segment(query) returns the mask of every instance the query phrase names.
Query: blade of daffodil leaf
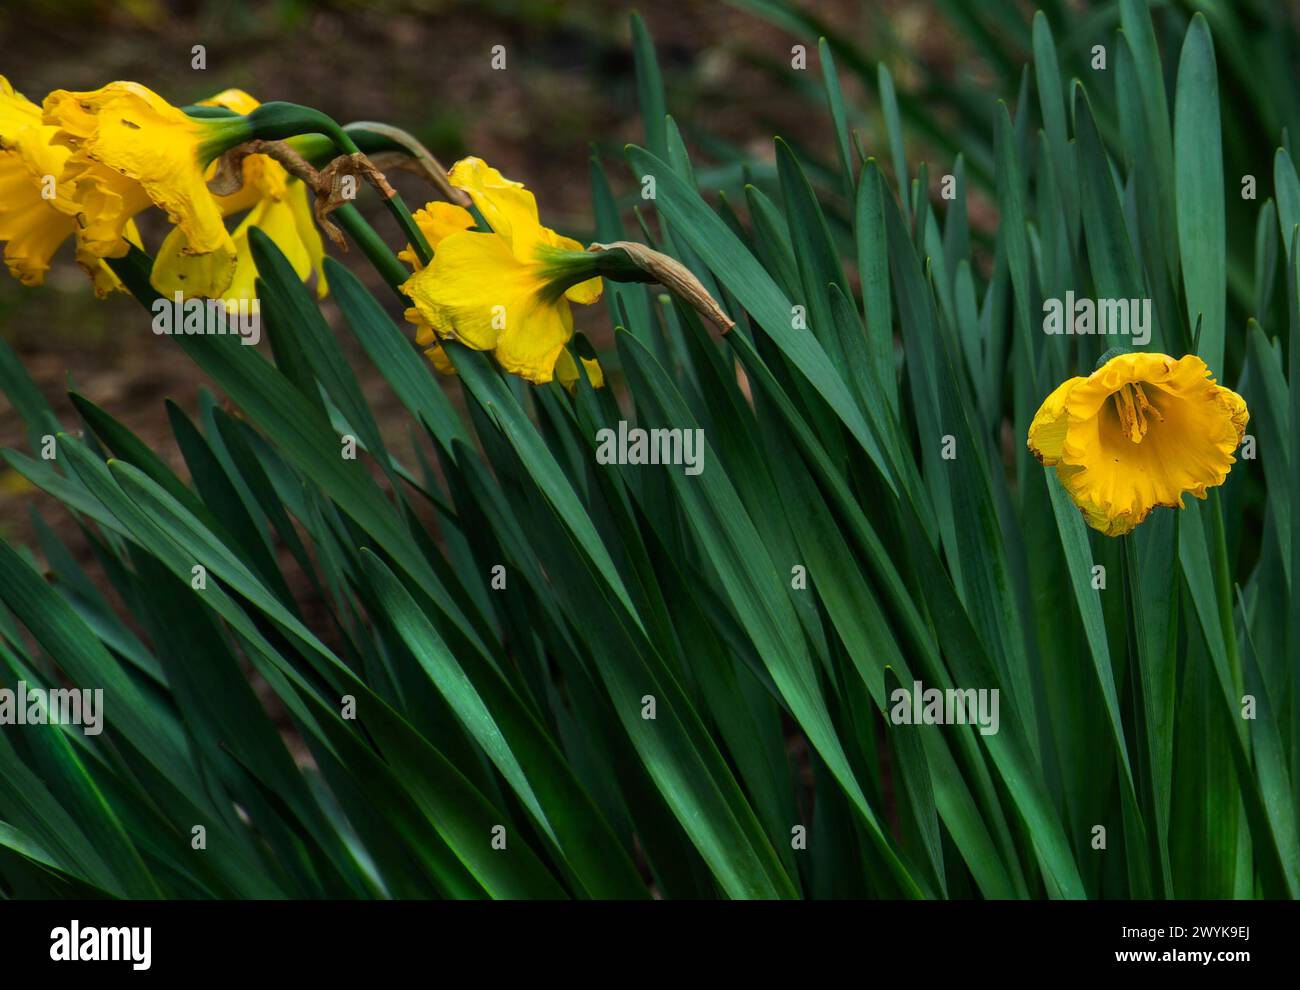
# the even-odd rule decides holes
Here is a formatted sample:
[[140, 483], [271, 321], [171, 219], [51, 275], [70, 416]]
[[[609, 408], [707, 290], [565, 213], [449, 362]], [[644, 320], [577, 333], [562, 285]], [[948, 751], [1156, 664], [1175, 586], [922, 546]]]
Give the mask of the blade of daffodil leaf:
[[591, 806], [550, 739], [524, 709], [503, 678], [485, 666], [472, 680], [422, 613], [416, 603], [378, 557], [363, 552], [367, 573], [391, 620], [423, 668], [436, 683], [468, 730], [472, 732], [549, 836], [592, 897], [642, 897], [646, 894], [630, 860], [616, 842], [598, 811]]
[[888, 244], [883, 209], [884, 184], [875, 159], [868, 159], [860, 175], [857, 192], [854, 228], [868, 344], [876, 389], [885, 396], [896, 418], [899, 408], [888, 263]]
[[0, 339], [0, 390], [7, 398], [24, 423], [30, 448], [34, 452], [41, 450], [44, 437], [54, 435], [62, 429], [60, 422], [50, 406], [7, 341]]
[[[766, 589], [781, 588], [782, 582], [729, 482], [715, 465], [691, 479], [676, 470], [667, 472], [695, 535], [723, 576], [722, 587], [731, 597], [732, 606], [752, 637], [783, 697], [855, 807], [906, 894], [919, 892], [882, 830], [879, 821], [863, 795], [821, 702], [811, 661], [803, 644], [792, 636], [799, 625], [787, 597]], [[693, 418], [670, 388], [649, 352], [628, 334], [619, 336], [628, 374], [656, 424], [670, 423], [681, 429], [694, 429]], [[715, 460], [706, 439], [705, 459]]]
[[1093, 559], [1083, 521], [1052, 470], [1048, 479], [1048, 488], [1076, 604], [1081, 615], [1096, 678], [1104, 704], [1117, 760], [1123, 776], [1122, 795], [1125, 817], [1124, 840], [1132, 890], [1150, 892], [1150, 881], [1147, 867], [1146, 830], [1140, 813], [1129, 748], [1123, 726], [1108, 639], [1099, 596], [1093, 584]]
[[1191, 17], [1178, 68], [1175, 114], [1175, 181], [1179, 245], [1188, 321], [1192, 325], [1203, 319], [1199, 353], [1216, 376], [1224, 375], [1227, 266], [1222, 144], [1218, 87], [1214, 50], [1206, 17], [1199, 13]]
[[1143, 292], [1132, 243], [1129, 239], [1111, 169], [1089, 100], [1081, 85], [1076, 83], [1075, 125], [1079, 159], [1080, 193], [1085, 232], [1096, 290], [1101, 298], [1140, 298]]
[[[480, 405], [494, 417], [505, 438], [525, 466], [562, 531], [549, 527], [544, 535], [555, 543], [555, 552], [580, 557], [587, 571], [570, 571], [574, 579], [563, 593], [590, 602], [587, 619], [604, 632], [591, 640], [607, 690], [618, 700], [618, 717], [669, 804], [728, 893], [738, 897], [787, 897], [794, 893], [755, 818], [698, 719], [649, 642], [620, 575], [573, 490], [527, 417], [483, 356], [451, 343], [448, 348], [465, 384]], [[654, 724], [643, 719], [631, 703], [648, 692], [659, 698], [662, 706]]]
[[191, 765], [180, 757], [183, 747], [173, 724], [167, 721], [151, 721], [147, 715], [151, 706], [125, 671], [64, 600], [32, 571], [8, 544], [0, 543], [0, 597], [62, 668], [75, 686], [103, 690], [104, 705], [114, 713], [113, 720], [122, 737], [186, 791], [196, 795], [203, 791]]
[[703, 201], [656, 157], [632, 145], [627, 152], [635, 168], [657, 177], [657, 207], [666, 214], [675, 231], [688, 242], [807, 380], [835, 412], [887, 480], [894, 478], [881, 447], [879, 427], [870, 427], [846, 385], [814, 337], [791, 327], [791, 303], [737, 238]]
[[1040, 112], [1047, 142], [1048, 156], [1055, 174], [1054, 179], [1061, 194], [1066, 213], [1067, 224], [1072, 236], [1077, 236], [1079, 221], [1077, 190], [1077, 175], [1073, 148], [1069, 144], [1065, 90], [1062, 82], [1056, 47], [1049, 21], [1042, 10], [1035, 12], [1032, 24], [1033, 58]]
[[[85, 453], [77, 453], [79, 470], [101, 475], [111, 470], [111, 476], [97, 485], [133, 538], [157, 555], [169, 550], [168, 568], [188, 581], [193, 560], [205, 561], [211, 573], [253, 600], [300, 645], [315, 654], [320, 670], [338, 681], [343, 691], [356, 697], [402, 785], [445, 840], [492, 896], [559, 896], [563, 891], [520, 836], [507, 844], [510, 856], [491, 846], [492, 830], [506, 819], [453, 767], [260, 586], [254, 576], [174, 500], [134, 468], [120, 463], [109, 469]], [[264, 638], [219, 587], [209, 583], [204, 598], [247, 639], [260, 644]], [[338, 744], [338, 710], [329, 707], [312, 690], [297, 689], [299, 699], [322, 716], [310, 720]], [[258, 651], [273, 663], [283, 662], [268, 646], [260, 646]], [[301, 682], [299, 671], [278, 667], [278, 673]]]
[[1121, 135], [1119, 155], [1128, 175], [1134, 202], [1131, 206], [1137, 228], [1137, 235], [1133, 240], [1155, 313], [1155, 318], [1149, 348], [1171, 353], [1189, 348], [1183, 328], [1183, 319], [1169, 268], [1169, 250], [1165, 242], [1161, 211], [1166, 192], [1158, 187], [1160, 176], [1155, 159], [1156, 142], [1150, 140], [1151, 127], [1138, 78], [1136, 60], [1125, 36], [1121, 32], [1115, 46], [1116, 86]]
[[38, 776], [22, 761], [6, 735], [0, 734], [0, 793], [4, 798], [10, 827], [24, 835], [41, 835], [40, 849], [32, 848], [33, 858], [87, 883], [100, 887], [112, 896], [127, 896], [127, 888], [114, 867], [110, 866], [96, 850], [75, 819], [49, 791]]
[[1280, 237], [1288, 259], [1293, 255], [1293, 232], [1296, 226], [1300, 224], [1300, 179], [1297, 174], [1292, 158], [1286, 148], [1278, 147], [1274, 157], [1274, 184]]
[[[33, 769], [39, 773], [42, 783], [59, 804], [76, 817], [86, 836], [107, 863], [112, 864], [112, 872], [123, 886], [125, 896], [137, 898], [153, 898], [161, 895], [161, 890], [124, 828], [121, 820], [96, 784], [93, 776], [70, 739], [70, 733], [82, 730], [52, 726], [32, 727], [24, 750]], [[15, 680], [23, 680], [32, 689], [48, 691], [59, 686], [42, 677], [12, 657], [8, 664]], [[101, 708], [100, 717], [107, 715]]]
[[[1289, 421], [1292, 428], [1300, 421], [1300, 216], [1295, 227], [1283, 231], [1284, 238], [1290, 246], [1286, 268], [1289, 354], [1288, 369]], [[1300, 640], [1300, 452], [1293, 443], [1290, 450], [1290, 545], [1281, 549], [1291, 557], [1287, 649], [1289, 655], [1294, 656]], [[1300, 677], [1295, 676], [1294, 667], [1291, 678], [1291, 758], [1293, 803], [1300, 810], [1300, 730], [1296, 727], [1300, 722]]]
[[448, 444], [453, 438], [468, 441], [468, 433], [437, 381], [428, 361], [417, 353], [378, 302], [362, 285], [354, 274], [331, 258], [326, 258], [325, 269], [331, 288], [348, 325], [394, 392], [410, 412], [426, 425], [439, 442]]
[[1178, 518], [1172, 511], [1158, 511], [1130, 537], [1126, 549], [1132, 581], [1131, 600], [1133, 604], [1137, 659], [1145, 720], [1143, 730], [1146, 741], [1153, 808], [1149, 824], [1157, 846], [1159, 874], [1164, 896], [1173, 896], [1168, 840], [1171, 818], [1176, 711], [1179, 610], [1179, 574], [1172, 562], [1178, 551]]
[[[900, 616], [911, 646], [919, 649], [918, 664], [926, 680], [946, 686], [949, 676], [938, 664], [937, 651], [911, 597], [886, 550], [808, 425], [797, 415], [789, 399], [744, 336], [730, 337], [752, 380], [774, 404], [819, 481], [832, 496], [835, 507], [849, 525], [849, 534], [872, 563], [873, 577], [881, 582], [888, 603]], [[980, 756], [970, 735], [959, 732], [953, 739], [964, 766], [968, 769], [982, 808], [989, 820], [987, 832], [965, 788], [936, 787], [936, 803], [987, 896], [1006, 896], [1007, 882], [1022, 890], [1024, 882], [1011, 850], [1010, 834]], [[931, 747], [926, 751], [940, 781], [956, 780], [955, 765], [945, 746]], [[989, 832], [997, 839], [1003, 861], [992, 850]], [[936, 738], [926, 734], [927, 743]]]
[[355, 375], [309, 291], [278, 247], [263, 231], [255, 227], [249, 231], [249, 245], [258, 270], [260, 291], [269, 331], [272, 335], [293, 336], [320, 384], [346, 417], [366, 449], [392, 478], [393, 466], [376, 422]]
[[29, 515], [41, 547], [52, 582], [58, 586], [63, 596], [103, 643], [157, 684], [165, 684], [165, 679], [160, 664], [135, 633], [116, 613], [104, 595], [81, 566], [72, 552], [34, 508]]
[[1248, 697], [1254, 699], [1255, 706], [1254, 717], [1248, 721], [1256, 770], [1263, 798], [1263, 805], [1281, 869], [1282, 890], [1270, 890], [1274, 885], [1268, 871], [1260, 870], [1265, 879], [1264, 888], [1270, 894], [1285, 893], [1291, 900], [1300, 897], [1300, 833], [1297, 829], [1296, 810], [1291, 798], [1285, 751], [1279, 728], [1276, 706], [1261, 675], [1250, 631], [1246, 629], [1243, 636], [1242, 657], [1245, 689]]
[[1277, 209], [1274, 200], [1269, 199], [1261, 206], [1256, 225], [1254, 262], [1255, 266], [1255, 280], [1253, 298], [1255, 319], [1266, 318], [1272, 306], [1278, 266], [1279, 238], [1276, 225]]
[[[925, 748], [915, 734], [934, 731], [930, 726], [895, 727], [892, 733], [893, 751], [897, 758], [909, 815], [915, 822], [921, 846], [925, 854], [924, 861], [929, 865], [929, 877], [936, 890], [946, 894], [946, 885], [942, 853], [942, 843], [931, 781], [931, 770], [925, 755]], [[890, 695], [901, 686], [897, 673], [889, 667], [886, 673], [886, 686]]]
[[667, 155], [667, 144], [665, 120], [667, 112], [663, 81], [652, 40], [640, 15], [635, 13], [631, 16], [631, 25], [638, 99], [638, 105], [641, 110], [647, 145], [656, 156], [663, 158]]
[[1164, 73], [1149, 6], [1145, 0], [1120, 0], [1119, 7], [1124, 39], [1132, 53], [1137, 71], [1137, 80], [1145, 109], [1146, 137], [1154, 170], [1161, 235], [1159, 239], [1164, 246], [1166, 260], [1171, 276], [1176, 277], [1179, 270], [1179, 244], [1174, 202], [1175, 186], [1173, 143]]
[[1292, 578], [1292, 563], [1289, 551], [1292, 520], [1292, 500], [1288, 494], [1291, 476], [1292, 434], [1289, 425], [1289, 392], [1278, 351], [1269, 344], [1259, 323], [1252, 319], [1248, 323], [1249, 355], [1253, 372], [1249, 408], [1259, 433], [1260, 446], [1271, 453], [1259, 459], [1265, 477], [1268, 502], [1277, 530], [1281, 561], [1288, 581]]
[[[793, 253], [799, 276], [800, 291], [798, 301], [805, 308], [807, 324], [835, 366], [848, 370], [845, 344], [830, 312], [827, 285], [843, 281], [837, 250], [832, 241], [827, 223], [811, 185], [787, 143], [779, 139], [775, 142], [779, 178]], [[846, 382], [855, 393], [861, 383], [850, 378]]]
[[905, 217], [910, 217], [911, 212], [908, 193], [909, 179], [905, 148], [897, 98], [892, 76], [886, 65], [882, 62], [877, 67], [877, 87], [884, 124], [891, 155], [895, 183]]
[[835, 133], [840, 162], [842, 186], [846, 201], [852, 202], [855, 185], [847, 115], [832, 51], [825, 37], [818, 41], [818, 51], [829, 109]]

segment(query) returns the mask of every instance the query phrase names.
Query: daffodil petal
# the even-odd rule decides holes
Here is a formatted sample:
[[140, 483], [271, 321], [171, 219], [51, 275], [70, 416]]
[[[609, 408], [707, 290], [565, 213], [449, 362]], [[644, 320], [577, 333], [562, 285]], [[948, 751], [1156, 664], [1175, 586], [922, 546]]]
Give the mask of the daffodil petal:
[[4, 241], [4, 260], [11, 274], [26, 286], [42, 285], [52, 257], [64, 241], [75, 232], [75, 220], [54, 209], [49, 202], [43, 200], [30, 172], [19, 154], [14, 151], [0, 151], [0, 241]]
[[229, 88], [209, 98], [200, 101], [199, 105], [221, 107], [242, 115], [247, 115], [261, 105], [259, 101], [244, 90], [236, 88]]
[[249, 243], [249, 230], [255, 227], [263, 231], [282, 252], [300, 279], [304, 281], [312, 274], [313, 259], [299, 239], [292, 208], [286, 203], [268, 199], [261, 202], [248, 213], [233, 234], [237, 255], [235, 272], [222, 298], [229, 303], [255, 298], [257, 271]]
[[1027, 445], [1036, 458], [1045, 465], [1054, 465], [1060, 457], [1068, 426], [1068, 417], [1065, 406], [1070, 393], [1077, 384], [1086, 380], [1081, 375], [1067, 380], [1049, 395], [1040, 407], [1029, 428]]
[[[579, 375], [578, 366], [570, 349], [566, 347], [561, 351], [554, 365], [554, 377], [563, 387], [571, 393], [575, 392]], [[602, 388], [604, 384], [603, 370], [596, 359], [580, 358], [592, 388]]]
[[41, 108], [22, 94], [16, 91], [4, 76], [0, 76], [0, 147], [10, 148], [18, 133], [27, 128], [42, 125], [42, 115]]
[[414, 275], [402, 286], [425, 320], [440, 336], [453, 337], [478, 350], [494, 349], [507, 321], [521, 319], [530, 308], [529, 293], [541, 289], [527, 267], [516, 260], [505, 241], [494, 234], [464, 231], [447, 237], [441, 244], [430, 265]]
[[[440, 201], [432, 201], [413, 213], [413, 218], [431, 248], [436, 251], [441, 242], [452, 234], [472, 228], [475, 224], [474, 216], [462, 207], [451, 203]], [[422, 266], [410, 244], [397, 256], [417, 269]]]
[[449, 174], [451, 184], [466, 191], [493, 231], [508, 243], [518, 260], [527, 263], [533, 260], [536, 246], [544, 237], [535, 197], [520, 183], [507, 179], [496, 169], [486, 164], [482, 159], [471, 157], [456, 162]]
[[501, 333], [494, 351], [497, 361], [507, 372], [518, 375], [535, 384], [544, 384], [552, 380], [556, 363], [573, 333], [572, 313], [567, 303], [549, 304], [538, 297], [530, 295], [518, 300], [513, 308], [508, 309], [505, 327]]
[[328, 285], [324, 269], [325, 250], [320, 231], [316, 223], [306, 185], [299, 180], [295, 179], [290, 182], [285, 199], [292, 214], [298, 240], [311, 260], [311, 264], [316, 276], [316, 291], [318, 298], [324, 298], [328, 293]]
[[447, 354], [444, 347], [439, 343], [424, 350], [425, 355], [430, 361], [438, 372], [445, 375], [456, 375], [457, 371]]
[[185, 230], [178, 226], [170, 231], [156, 255], [150, 279], [152, 286], [161, 294], [170, 298], [178, 291], [187, 298], [195, 297], [218, 298], [224, 296], [230, 286], [236, 270], [238, 256], [233, 239], [227, 247], [204, 253], [194, 253], [190, 248]]

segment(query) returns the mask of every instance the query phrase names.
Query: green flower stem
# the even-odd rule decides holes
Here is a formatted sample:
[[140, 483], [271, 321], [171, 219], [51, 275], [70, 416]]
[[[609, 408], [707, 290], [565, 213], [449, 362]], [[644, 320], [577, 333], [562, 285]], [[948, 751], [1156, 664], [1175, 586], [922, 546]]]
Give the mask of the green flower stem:
[[1212, 494], [1209, 514], [1211, 518], [1214, 559], [1214, 580], [1221, 625], [1234, 688], [1239, 695], [1244, 684], [1232, 606], [1233, 594], [1220, 494], [1217, 488]]
[[422, 264], [426, 265], [432, 260], [433, 252], [425, 237], [399, 193], [394, 193], [394, 195], [385, 199], [386, 205], [402, 227]]
[[[307, 160], [317, 167], [322, 166], [337, 153], [337, 146], [330, 136], [319, 133], [305, 133], [286, 139], [287, 143]], [[404, 148], [390, 138], [353, 125], [345, 125], [344, 130], [362, 152], [370, 156], [392, 152], [405, 152]]]
[[470, 206], [472, 201], [468, 193], [454, 186], [447, 171], [426, 146], [413, 135], [399, 128], [381, 122], [363, 121], [345, 125], [344, 130], [357, 141], [362, 133], [372, 140], [386, 140], [397, 147], [426, 179], [435, 185], [445, 200], [464, 208]]
[[291, 103], [276, 101], [262, 104], [247, 116], [254, 129], [254, 137], [266, 140], [286, 140], [307, 134], [317, 134], [325, 136], [341, 152], [350, 154], [357, 150], [338, 123], [327, 115], [311, 108]]
[[[312, 133], [324, 135], [337, 150], [347, 155], [363, 154], [361, 149], [347, 132], [333, 119], [317, 110], [292, 103], [272, 102], [263, 104], [247, 116], [256, 137], [268, 140], [285, 140]], [[432, 256], [431, 248], [399, 194], [384, 197], [385, 204], [424, 263], [428, 263]]]
[[[285, 102], [269, 102], [261, 105], [245, 118], [252, 138], [284, 141], [308, 162], [321, 163], [341, 151], [347, 155], [404, 149], [389, 138], [362, 130], [347, 132], [328, 116], [311, 108]], [[333, 216], [359, 247], [383, 278], [398, 292], [410, 273], [378, 234], [353, 205], [345, 203], [333, 212]], [[394, 194], [386, 203], [426, 264], [431, 257], [429, 246], [400, 196]], [[226, 108], [194, 106], [185, 108], [189, 115], [202, 118], [238, 117]]]
[[412, 274], [393, 253], [388, 245], [352, 204], [344, 204], [334, 211], [333, 217], [349, 235], [388, 284], [400, 294], [402, 285]]
[[[1156, 743], [1150, 736], [1156, 721], [1156, 712], [1162, 686], [1152, 680], [1153, 658], [1147, 655], [1145, 602], [1141, 567], [1136, 539], [1131, 532], [1122, 536], [1124, 586], [1129, 607], [1127, 632], [1130, 655], [1136, 657], [1136, 680], [1143, 719], [1139, 721], [1135, 744], [1146, 748], [1151, 766], [1144, 781], [1144, 799], [1149, 802], [1154, 834], [1156, 878], [1165, 899], [1173, 898], [1172, 874], [1167, 838], [1169, 824], [1166, 797], [1157, 793], [1155, 766], [1160, 762]], [[1175, 558], [1170, 565], [1177, 567], [1177, 539], [1175, 535]]]

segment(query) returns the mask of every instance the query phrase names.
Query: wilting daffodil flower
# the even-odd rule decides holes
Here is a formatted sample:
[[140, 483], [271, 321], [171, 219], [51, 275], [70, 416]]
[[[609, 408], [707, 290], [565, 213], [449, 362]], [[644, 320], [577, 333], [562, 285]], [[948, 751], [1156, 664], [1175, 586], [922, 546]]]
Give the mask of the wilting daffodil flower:
[[1157, 506], [1184, 508], [1183, 494], [1205, 498], [1207, 489], [1222, 484], [1235, 460], [1233, 452], [1241, 440], [1250, 415], [1241, 396], [1216, 383], [1202, 359], [1191, 354], [1177, 359], [1159, 353], [1123, 353], [1105, 362], [1089, 376], [1068, 379], [1046, 398], [1029, 427], [1028, 448], [1044, 465], [1055, 466], [1061, 484], [1092, 527], [1109, 536], [1126, 535]]
[[60, 129], [54, 140], [72, 151], [65, 168], [65, 180], [73, 181], [88, 245], [110, 258], [130, 218], [151, 203], [163, 208], [187, 240], [172, 262], [154, 272], [154, 287], [166, 296], [178, 290], [190, 296], [220, 297], [228, 288], [235, 273], [236, 247], [224, 224], [221, 208], [206, 186], [205, 170], [210, 162], [252, 135], [244, 117], [192, 118], [144, 86], [131, 82], [114, 82], [92, 92], [55, 91], [45, 98], [43, 121]]
[[[250, 252], [248, 231], [254, 227], [260, 228], [276, 244], [304, 282], [314, 271], [318, 297], [324, 297], [328, 291], [323, 271], [324, 247], [314, 220], [306, 184], [290, 175], [282, 165], [265, 154], [248, 154], [240, 162], [242, 185], [235, 193], [214, 196], [223, 218], [248, 211], [231, 236], [237, 253], [234, 271], [227, 288], [220, 294], [229, 307], [255, 296], [256, 267]], [[154, 285], [179, 286], [188, 294], [199, 294], [183, 287], [193, 265], [187, 232], [179, 226], [170, 231], [155, 260], [153, 279]], [[261, 104], [243, 90], [230, 89], [202, 102], [198, 105], [222, 107], [247, 116]], [[205, 175], [210, 182], [217, 173], [217, 163], [210, 164]], [[217, 264], [221, 263], [219, 255], [209, 255]]]
[[[0, 76], [0, 241], [5, 242], [4, 259], [11, 274], [26, 286], [42, 285], [53, 255], [69, 236], [78, 236], [77, 259], [90, 276], [98, 296], [123, 287], [114, 274], [84, 242], [76, 218], [80, 208], [71, 196], [72, 184], [60, 182], [71, 151], [53, 141], [59, 128], [43, 124], [41, 108], [13, 89], [5, 78]], [[122, 232], [132, 243], [140, 243], [133, 224], [128, 222]], [[127, 252], [127, 242], [119, 235], [113, 249], [120, 255]]]
[[[538, 384], [551, 381], [574, 329], [570, 302], [592, 304], [601, 296], [602, 280], [590, 277], [590, 264], [567, 266], [568, 259], [580, 259], [582, 245], [541, 225], [534, 196], [519, 183], [508, 179], [477, 157], [459, 161], [450, 172], [451, 184], [467, 192], [492, 231], [457, 229], [438, 240], [432, 262], [414, 273], [402, 288], [414, 303], [414, 323], [428, 330], [422, 343], [436, 342], [436, 338], [455, 339], [476, 350], [491, 350], [503, 369]], [[577, 371], [571, 358], [559, 372]], [[574, 271], [588, 276], [574, 282]]]

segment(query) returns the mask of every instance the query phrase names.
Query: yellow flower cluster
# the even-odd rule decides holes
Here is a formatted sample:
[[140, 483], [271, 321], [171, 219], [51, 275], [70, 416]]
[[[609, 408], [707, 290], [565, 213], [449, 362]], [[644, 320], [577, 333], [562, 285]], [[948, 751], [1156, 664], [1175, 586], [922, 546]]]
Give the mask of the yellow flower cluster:
[[[25, 285], [41, 285], [55, 253], [70, 236], [75, 240], [77, 260], [92, 278], [98, 296], [122, 287], [103, 259], [120, 258], [141, 241], [133, 219], [152, 206], [164, 210], [173, 227], [156, 254], [151, 281], [159, 293], [234, 300], [252, 298], [255, 271], [249, 254], [248, 230], [256, 225], [274, 240], [304, 280], [314, 271], [323, 295], [323, 244], [312, 220], [306, 186], [265, 155], [249, 155], [243, 161], [243, 188], [229, 196], [216, 196], [207, 185], [216, 173], [216, 158], [247, 136], [242, 117], [192, 117], [137, 82], [114, 82], [90, 92], [54, 91], [38, 107], [0, 77], [0, 237], [8, 270]], [[229, 90], [203, 102], [245, 115], [257, 107], [257, 101], [243, 91]], [[233, 234], [225, 228], [227, 217], [247, 213]]]
[[[25, 285], [41, 285], [57, 250], [70, 238], [100, 297], [123, 287], [105, 260], [120, 258], [142, 243], [134, 219], [154, 206], [163, 211], [172, 226], [155, 252], [150, 282], [161, 295], [223, 299], [229, 305], [253, 298], [256, 270], [249, 247], [249, 231], [256, 226], [275, 242], [304, 281], [315, 274], [318, 294], [325, 295], [322, 240], [313, 218], [308, 186], [268, 155], [253, 152], [239, 159], [242, 185], [228, 196], [214, 192], [220, 156], [253, 136], [248, 117], [260, 104], [244, 91], [228, 89], [200, 104], [230, 110], [232, 115], [190, 115], [137, 82], [114, 82], [91, 92], [54, 91], [38, 106], [0, 77], [0, 237], [8, 270]], [[538, 384], [556, 379], [573, 389], [580, 371], [568, 346], [574, 332], [570, 302], [591, 304], [603, 291], [581, 244], [541, 225], [534, 195], [478, 158], [466, 158], [451, 169], [450, 183], [467, 193], [477, 215], [452, 203], [430, 203], [414, 217], [436, 255], [426, 267], [411, 247], [400, 254], [414, 272], [402, 288], [413, 304], [406, 313], [417, 328], [417, 341], [440, 371], [454, 371], [441, 342], [454, 339], [476, 350], [491, 351], [505, 370]], [[604, 382], [597, 362], [583, 359], [589, 380], [598, 387]], [[231, 231], [226, 220], [243, 214]]]

